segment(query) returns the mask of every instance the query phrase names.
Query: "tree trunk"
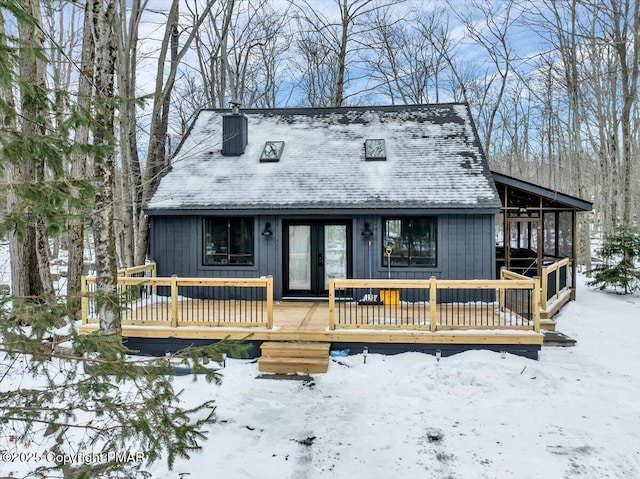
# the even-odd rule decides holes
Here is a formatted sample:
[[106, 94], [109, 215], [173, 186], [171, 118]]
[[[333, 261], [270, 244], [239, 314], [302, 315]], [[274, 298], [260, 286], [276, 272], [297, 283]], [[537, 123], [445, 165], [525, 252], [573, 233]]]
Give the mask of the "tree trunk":
[[345, 77], [347, 52], [348, 34], [352, 19], [349, 9], [348, 0], [343, 0], [341, 7], [341, 34], [337, 59], [338, 67], [336, 82], [334, 89], [335, 95], [331, 106], [336, 107], [342, 107], [344, 100]]
[[[148, 242], [148, 219], [142, 208], [144, 204], [150, 197], [152, 192], [158, 183], [166, 166], [165, 138], [168, 127], [169, 102], [180, 62], [189, 49], [202, 23], [207, 17], [215, 0], [208, 0], [200, 16], [195, 20], [191, 31], [182, 46], [178, 49], [178, 23], [179, 19], [178, 10], [178, 0], [173, 0], [164, 37], [158, 59], [155, 94], [150, 127], [150, 137], [143, 177], [140, 184], [135, 186], [142, 194], [135, 210], [138, 220], [136, 235], [135, 260], [136, 264], [143, 264], [146, 258]], [[165, 64], [168, 50], [172, 50], [169, 68], [165, 78]]]
[[[14, 296], [28, 298], [47, 296], [53, 296], [54, 292], [51, 283], [48, 257], [49, 253], [48, 248], [39, 250], [36, 244], [37, 232], [35, 215], [28, 212], [25, 218], [26, 226], [22, 236], [14, 232], [9, 233], [12, 279], [12, 292]], [[45, 88], [45, 69], [43, 60], [39, 58], [34, 60], [30, 54], [24, 52], [21, 56], [19, 68], [21, 80], [31, 86], [28, 88], [22, 87], [20, 93], [22, 103], [21, 114], [22, 120], [20, 129], [23, 134], [36, 136], [41, 135], [45, 115], [41, 110], [42, 104], [37, 101], [35, 95], [43, 93], [40, 89]], [[29, 158], [25, 157], [19, 165], [13, 165], [8, 169], [10, 183], [27, 184], [44, 180], [44, 167], [41, 158]], [[23, 22], [19, 23], [19, 36], [24, 45], [35, 50], [42, 51], [44, 40], [43, 32], [35, 25]], [[41, 16], [39, 0], [30, 0], [23, 3], [23, 8], [40, 24]], [[20, 205], [20, 199], [11, 190], [9, 194], [8, 207], [12, 209]], [[43, 173], [37, 176], [37, 169]], [[5, 96], [10, 94], [5, 91]]]
[[[632, 117], [632, 108], [637, 101], [640, 54], [640, 4], [638, 0], [633, 1], [631, 6], [629, 0], [611, 0], [612, 9], [613, 37], [614, 46], [619, 62], [619, 74], [622, 91], [622, 108], [620, 122], [620, 130], [622, 142], [622, 215], [623, 223], [628, 224], [632, 219], [631, 210], [632, 206], [631, 183], [632, 172], [631, 167], [633, 161], [632, 152], [632, 133], [631, 129]], [[630, 52], [631, 58], [627, 59]]]
[[[71, 313], [76, 319], [80, 319], [81, 307], [80, 295], [81, 285], [81, 276], [85, 274], [84, 267], [84, 253], [85, 221], [84, 214], [72, 215], [67, 224], [68, 252], [67, 300]], [[80, 73], [78, 82], [77, 109], [84, 115], [89, 115], [91, 111], [92, 94], [94, 73], [95, 51], [94, 37], [92, 33], [93, 23], [93, 7], [89, 1], [85, 7], [83, 27], [84, 32], [82, 45]], [[70, 175], [72, 180], [86, 179], [88, 155], [76, 151], [72, 154]], [[86, 145], [89, 140], [89, 128], [85, 125], [78, 125], [75, 130], [74, 139], [75, 145]], [[77, 196], [78, 192], [72, 190], [72, 194]]]
[[95, 35], [96, 54], [95, 95], [95, 116], [97, 125], [94, 135], [94, 145], [106, 149], [95, 162], [95, 177], [98, 182], [92, 219], [96, 251], [96, 289], [100, 330], [106, 335], [121, 335], [120, 313], [117, 298], [117, 266], [114, 224], [115, 158], [113, 147], [114, 133], [114, 108], [113, 103], [115, 60], [115, 39], [113, 33], [113, 25], [115, 6], [114, 1], [108, 1], [104, 9], [101, 1], [93, 0], [93, 23]]
[[[119, 0], [119, 29], [117, 54], [118, 58], [118, 95], [120, 99], [119, 118], [120, 150], [121, 154], [122, 170], [119, 183], [121, 192], [119, 218], [121, 225], [121, 253], [120, 258], [124, 266], [132, 266], [136, 265], [135, 239], [138, 228], [138, 217], [136, 206], [141, 203], [142, 192], [139, 186], [141, 182], [141, 172], [138, 152], [135, 95], [135, 87], [137, 75], [137, 49], [139, 37], [139, 26], [143, 11], [146, 7], [147, 1], [134, 0], [130, 2], [123, 0]], [[130, 4], [130, 15], [124, 14]]]

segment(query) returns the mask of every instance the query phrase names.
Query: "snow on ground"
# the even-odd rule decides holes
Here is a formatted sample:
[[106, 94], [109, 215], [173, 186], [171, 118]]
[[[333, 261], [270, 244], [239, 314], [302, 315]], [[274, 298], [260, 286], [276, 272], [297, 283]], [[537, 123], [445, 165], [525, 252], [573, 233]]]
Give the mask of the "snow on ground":
[[0, 239], [0, 284], [10, 285], [11, 281], [11, 271], [9, 251], [9, 244]]
[[[343, 478], [513, 478], [640, 478], [640, 295], [623, 296], [587, 289], [581, 278], [577, 301], [566, 306], [558, 318], [558, 329], [578, 340], [574, 348], [542, 348], [539, 361], [485, 351], [472, 351], [437, 360], [432, 356], [412, 352], [395, 356], [369, 355], [365, 365], [362, 355], [332, 358], [329, 373], [316, 375], [312, 382], [258, 379], [257, 363], [247, 360], [228, 360], [221, 387], [185, 376], [175, 378], [177, 390], [185, 388], [184, 400], [192, 404], [215, 397], [219, 422], [211, 427], [207, 443], [188, 460], [178, 460], [172, 472], [161, 461], [151, 466], [152, 478], [173, 479], [188, 471], [188, 479], [213, 478]], [[0, 464], [0, 476], [9, 476], [15, 464]]]
[[395, 356], [370, 355], [364, 365], [362, 355], [332, 359], [328, 374], [315, 376], [311, 383], [257, 379], [258, 371], [254, 361], [228, 360], [221, 387], [178, 377], [179, 385], [193, 401], [215, 397], [221, 422], [213, 426], [202, 453], [195, 453], [190, 460], [179, 460], [171, 472], [160, 462], [152, 467], [153, 478], [176, 478], [180, 472], [190, 472], [189, 479], [216, 477], [253, 478], [330, 478], [337, 477], [414, 478], [640, 478], [640, 295], [625, 297], [587, 289], [581, 281], [577, 300], [564, 308], [558, 320], [560, 330], [578, 340], [576, 348], [543, 348], [539, 361], [484, 351], [472, 351], [441, 359], [413, 352]]

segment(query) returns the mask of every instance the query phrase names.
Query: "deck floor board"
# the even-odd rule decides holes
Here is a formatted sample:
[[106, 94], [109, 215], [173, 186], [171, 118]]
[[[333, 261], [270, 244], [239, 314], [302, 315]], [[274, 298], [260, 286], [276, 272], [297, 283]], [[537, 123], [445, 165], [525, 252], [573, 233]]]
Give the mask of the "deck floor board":
[[[493, 305], [462, 306], [458, 305], [438, 305], [438, 332], [429, 331], [429, 314], [427, 305], [399, 305], [387, 310], [369, 307], [368, 314], [364, 314], [367, 307], [352, 305], [351, 324], [338, 324], [336, 330], [329, 331], [329, 304], [325, 302], [275, 302], [273, 308], [273, 330], [266, 329], [266, 311], [262, 313], [262, 304], [244, 305], [237, 301], [232, 304], [211, 300], [187, 301], [178, 307], [177, 328], [171, 327], [169, 304], [152, 304], [123, 312], [123, 335], [137, 337], [171, 337], [197, 339], [219, 339], [228, 335], [237, 339], [243, 338], [250, 334], [253, 339], [261, 340], [359, 342], [365, 341], [384, 343], [438, 343], [541, 344], [543, 335], [532, 331], [534, 323], [520, 320], [521, 325], [510, 326], [506, 323], [504, 316], [498, 313]], [[230, 321], [217, 321], [218, 311], [235, 312]], [[257, 325], [249, 321], [249, 307], [264, 323]], [[97, 326], [95, 319], [82, 327], [82, 331], [88, 332]], [[421, 318], [410, 326], [415, 329], [408, 328], [410, 317]], [[458, 327], [464, 327], [475, 331], [467, 331]]]

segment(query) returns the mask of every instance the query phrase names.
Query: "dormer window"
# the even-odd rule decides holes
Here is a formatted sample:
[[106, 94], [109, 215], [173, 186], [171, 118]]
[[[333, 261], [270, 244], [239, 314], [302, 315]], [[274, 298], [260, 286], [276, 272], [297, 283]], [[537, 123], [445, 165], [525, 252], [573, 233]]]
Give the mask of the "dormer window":
[[365, 159], [368, 161], [386, 161], [386, 156], [385, 139], [365, 139]]
[[267, 141], [266, 143], [259, 162], [277, 162], [280, 160], [284, 146], [284, 141]]

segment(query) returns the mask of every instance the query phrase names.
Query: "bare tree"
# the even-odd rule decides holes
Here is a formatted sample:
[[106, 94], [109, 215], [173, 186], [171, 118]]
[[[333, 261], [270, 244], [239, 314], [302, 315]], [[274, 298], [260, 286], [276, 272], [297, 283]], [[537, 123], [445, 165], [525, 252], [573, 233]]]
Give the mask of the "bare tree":
[[[476, 113], [478, 117], [478, 128], [483, 138], [484, 153], [490, 156], [494, 126], [500, 105], [503, 99], [509, 76], [513, 68], [514, 52], [508, 37], [509, 32], [517, 17], [514, 0], [503, 2], [493, 3], [487, 0], [472, 0], [467, 5], [467, 11], [460, 11], [450, 5], [451, 9], [465, 27], [467, 34], [476, 47], [480, 47], [490, 60], [491, 69], [486, 69], [476, 82], [474, 99]], [[466, 95], [471, 104], [471, 99]]]
[[622, 101], [622, 109], [620, 113], [620, 130], [622, 146], [622, 171], [623, 187], [622, 198], [623, 203], [622, 214], [623, 223], [631, 222], [632, 201], [631, 186], [633, 155], [632, 115], [634, 106], [638, 104], [638, 80], [640, 65], [640, 2], [636, 0], [609, 0], [609, 10], [605, 13], [610, 17], [611, 31], [611, 41], [618, 60], [618, 74], [620, 81]]
[[326, 15], [312, 5], [309, 0], [299, 2], [292, 2], [296, 9], [296, 17], [298, 24], [298, 36], [297, 47], [302, 59], [298, 67], [302, 76], [300, 84], [305, 93], [307, 102], [312, 106], [342, 106], [354, 93], [347, 92], [348, 87], [363, 79], [356, 71], [355, 65], [362, 63], [362, 51], [366, 43], [365, 34], [372, 28], [367, 19], [377, 11], [383, 10], [392, 5], [399, 5], [403, 0], [380, 1], [376, 0], [332, 0], [333, 8], [338, 10], [334, 16]]
[[215, 0], [207, 0], [200, 15], [192, 25], [183, 43], [180, 45], [180, 30], [178, 8], [180, 0], [173, 0], [168, 16], [167, 25], [158, 56], [154, 98], [149, 129], [149, 139], [144, 169], [142, 173], [140, 183], [132, 185], [133, 189], [142, 191], [138, 201], [134, 206], [133, 211], [137, 219], [137, 226], [134, 258], [136, 264], [142, 264], [146, 257], [148, 238], [148, 219], [142, 209], [143, 205], [147, 200], [160, 179], [162, 172], [167, 165], [165, 147], [169, 121], [170, 100], [180, 63], [189, 50], [198, 30], [209, 14]]
[[[445, 86], [443, 78], [448, 67], [444, 55], [454, 56], [451, 51], [453, 46], [449, 39], [448, 22], [444, 10], [440, 9], [428, 12], [419, 11], [406, 18], [393, 15], [392, 7], [377, 10], [370, 15], [369, 21], [371, 28], [366, 36], [371, 49], [365, 56], [365, 62], [372, 78], [379, 84], [372, 87], [389, 97], [392, 103], [413, 104], [428, 103], [432, 101], [439, 102]], [[445, 95], [451, 97], [453, 93], [449, 92]]]
[[85, 6], [92, 9], [92, 30], [95, 35], [95, 95], [94, 100], [96, 124], [93, 134], [93, 142], [96, 147], [103, 149], [94, 166], [94, 176], [97, 184], [94, 210], [91, 217], [96, 247], [96, 290], [100, 328], [103, 334], [121, 336], [121, 326], [117, 302], [114, 298], [117, 284], [117, 267], [114, 225], [115, 162], [114, 104], [112, 100], [114, 93], [115, 62], [116, 42], [114, 32], [115, 2], [111, 1], [89, 0]]
[[[283, 11], [275, 11], [268, 0], [251, 0], [244, 2], [229, 1], [218, 4], [217, 11], [211, 11], [207, 20], [197, 32], [194, 42], [194, 48], [198, 61], [198, 70], [201, 86], [198, 88], [198, 82], [186, 67], [183, 75], [187, 88], [182, 94], [194, 96], [196, 100], [191, 102], [196, 108], [209, 107], [223, 108], [228, 106], [229, 101], [237, 102], [247, 109], [255, 106], [266, 107], [275, 107], [282, 79], [282, 62], [287, 52], [289, 35], [287, 29], [290, 18], [288, 7]], [[194, 20], [199, 14], [198, 10], [194, 9], [190, 12]], [[203, 95], [197, 92], [201, 88], [205, 96], [204, 101], [198, 99]], [[186, 116], [190, 117], [192, 113], [186, 112]]]
[[[85, 229], [85, 211], [80, 211], [71, 216], [67, 224], [68, 255], [67, 296], [70, 305], [70, 309], [77, 318], [80, 313], [80, 301], [81, 277], [84, 273]], [[89, 115], [92, 109], [95, 49], [94, 37], [92, 33], [93, 20], [93, 8], [84, 8], [82, 45], [76, 104], [75, 106], [82, 115]], [[90, 156], [77, 150], [72, 154], [70, 170], [70, 180], [84, 180], [87, 176], [87, 166]], [[75, 129], [74, 136], [74, 143], [78, 145], [86, 145], [89, 141], [89, 125], [80, 123]], [[71, 195], [77, 198], [80, 192], [72, 188]]]
[[136, 92], [139, 33], [140, 23], [148, 2], [144, 0], [136, 0], [130, 1], [118, 0], [118, 22], [116, 22], [118, 95], [119, 105], [118, 111], [121, 169], [118, 176], [119, 198], [116, 216], [118, 220], [116, 226], [121, 261], [126, 266], [132, 266], [136, 263], [135, 248], [139, 217], [135, 205], [141, 204], [142, 199], [141, 178], [141, 167], [139, 158], [137, 137]]

